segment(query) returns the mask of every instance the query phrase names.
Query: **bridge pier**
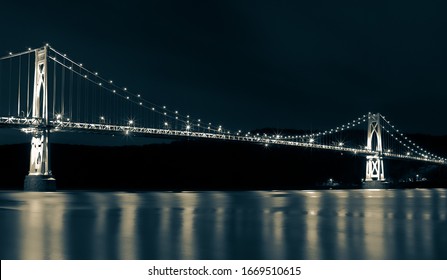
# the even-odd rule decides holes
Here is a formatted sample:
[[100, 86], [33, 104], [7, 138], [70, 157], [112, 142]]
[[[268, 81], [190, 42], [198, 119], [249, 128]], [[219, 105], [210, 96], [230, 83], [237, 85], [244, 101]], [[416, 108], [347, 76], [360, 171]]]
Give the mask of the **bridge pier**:
[[24, 190], [27, 191], [56, 191], [56, 180], [50, 175], [28, 175], [25, 177], [24, 186]]
[[368, 113], [368, 118], [367, 144], [367, 150], [377, 153], [374, 155], [370, 155], [366, 157], [366, 169], [365, 182], [378, 181], [382, 182], [385, 181], [384, 169], [384, 165], [382, 155], [383, 146], [382, 145], [382, 129], [380, 121], [381, 117], [379, 113], [375, 114]]
[[35, 60], [35, 73], [33, 99], [33, 118], [41, 120], [38, 126], [35, 128], [31, 143], [30, 164], [29, 175], [25, 177], [24, 186], [24, 191], [56, 191], [56, 182], [51, 173], [49, 153], [49, 140], [50, 128], [48, 118], [48, 108], [47, 75], [47, 46], [37, 50], [36, 49]]
[[378, 156], [374, 155], [376, 156], [367, 156], [365, 181], [371, 181], [375, 180], [380, 181], [385, 181], [384, 170], [383, 161], [382, 157]]
[[34, 134], [31, 142], [30, 165], [29, 175], [25, 176], [24, 189], [26, 191], [56, 191], [56, 180], [52, 176], [50, 169], [49, 150], [48, 139], [49, 141], [49, 129], [40, 129]]

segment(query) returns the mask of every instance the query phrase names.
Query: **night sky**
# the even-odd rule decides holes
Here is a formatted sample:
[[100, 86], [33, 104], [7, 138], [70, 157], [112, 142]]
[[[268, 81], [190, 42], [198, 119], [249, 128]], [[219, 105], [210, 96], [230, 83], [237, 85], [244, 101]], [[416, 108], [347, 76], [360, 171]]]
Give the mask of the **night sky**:
[[271, 0], [243, 1], [239, 0], [205, 1], [166, 0], [124, 1], [81, 1], [2, 1], [0, 15], [0, 55], [23, 50], [28, 47], [38, 47], [47, 42], [76, 61], [135, 92], [139, 92], [148, 100], [203, 120], [221, 124], [232, 130], [264, 128], [326, 129], [347, 122], [368, 112], [381, 112], [403, 131], [447, 135], [445, 111], [447, 104], [447, 1], [289, 1]]

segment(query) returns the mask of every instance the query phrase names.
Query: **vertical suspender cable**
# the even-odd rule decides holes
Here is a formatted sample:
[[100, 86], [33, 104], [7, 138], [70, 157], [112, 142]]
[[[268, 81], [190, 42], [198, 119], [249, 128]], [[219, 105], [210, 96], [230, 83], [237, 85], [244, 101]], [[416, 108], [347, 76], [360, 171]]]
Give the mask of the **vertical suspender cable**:
[[12, 59], [10, 59], [9, 62], [10, 62], [9, 67], [9, 80], [8, 97], [8, 116], [11, 116], [11, 80], [12, 64]]
[[84, 121], [87, 122], [88, 122], [88, 103], [89, 86], [88, 82], [86, 78], [84, 78], [84, 102], [83, 106], [84, 116]]
[[26, 117], [29, 117], [30, 113], [29, 101], [30, 89], [30, 59], [31, 53], [28, 53], [28, 65], [27, 82], [27, 90], [26, 111]]
[[96, 121], [94, 117], [95, 117], [96, 105], [96, 87], [94, 83], [91, 83], [92, 91], [91, 95], [92, 95], [93, 102], [91, 110], [90, 120], [93, 122]]
[[72, 101], [73, 85], [73, 62], [72, 64], [70, 73], [70, 77], [69, 94], [69, 113], [70, 121], [72, 118]]
[[19, 75], [18, 80], [18, 99], [17, 116], [20, 116], [20, 107], [21, 103], [20, 105], [21, 100], [20, 96], [21, 92], [21, 56], [19, 56], [19, 67], [18, 71]]
[[4, 64], [0, 63], [0, 113], [3, 111], [1, 111], [2, 109], [1, 104], [4, 104], [1, 102], [2, 96], [2, 71], [3, 65]]
[[77, 82], [77, 87], [76, 104], [76, 119], [79, 123], [81, 121], [80, 114], [80, 108], [79, 101], [80, 103], [81, 85], [81, 79], [82, 69], [83, 68], [79, 67], [79, 71], [80, 75], [78, 75]]
[[89, 82], [89, 84], [91, 87], [90, 99], [92, 99], [88, 102], [92, 102], [91, 105], [90, 114], [89, 116], [91, 121], [93, 122], [94, 120], [94, 112], [96, 107], [95, 98], [95, 90], [96, 88], [94, 84]]
[[53, 75], [53, 103], [52, 101], [53, 106], [52, 110], [53, 118], [55, 117], [55, 113], [56, 97], [56, 77], [57, 79], [56, 72], [56, 63], [54, 60]]
[[64, 96], [65, 88], [65, 57], [63, 61], [62, 71], [62, 75], [61, 90], [61, 109], [60, 109], [62, 116], [66, 117], [65, 116], [65, 111], [64, 104], [65, 100]]
[[[104, 110], [102, 102], [102, 90], [101, 86], [98, 85], [99, 88], [98, 93], [99, 91], [99, 104], [98, 109], [99, 107], [99, 112], [100, 116], [104, 116]], [[98, 84], [99, 82], [98, 83], [98, 79], [96, 76], [96, 83]]]

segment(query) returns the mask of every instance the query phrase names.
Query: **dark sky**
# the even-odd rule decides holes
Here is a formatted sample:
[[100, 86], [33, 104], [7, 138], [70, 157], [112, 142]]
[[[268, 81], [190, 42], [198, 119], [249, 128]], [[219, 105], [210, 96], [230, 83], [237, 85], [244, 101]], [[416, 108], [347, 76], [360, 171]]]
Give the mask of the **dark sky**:
[[136, 92], [141, 92], [148, 100], [211, 122], [220, 123], [231, 129], [251, 129], [269, 127], [284, 128], [325, 129], [344, 123], [369, 111], [380, 112], [392, 120], [402, 131], [438, 134], [447, 134], [446, 120], [447, 94], [447, 1], [434, 1], [290, 1], [270, 0], [244, 1], [240, 0], [204, 1], [167, 0], [123, 1], [82, 1], [10, 1], [1, 4], [0, 19], [1, 38], [0, 53], [23, 50], [27, 47], [38, 47], [47, 42], [73, 59]]

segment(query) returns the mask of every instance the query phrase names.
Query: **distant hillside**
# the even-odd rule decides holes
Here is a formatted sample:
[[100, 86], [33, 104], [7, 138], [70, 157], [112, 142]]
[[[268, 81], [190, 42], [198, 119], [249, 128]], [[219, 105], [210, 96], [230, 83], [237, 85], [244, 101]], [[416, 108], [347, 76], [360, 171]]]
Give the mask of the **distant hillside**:
[[[255, 144], [198, 140], [172, 142], [168, 144], [154, 144], [143, 146], [104, 147], [56, 144], [51, 144], [52, 169], [57, 181], [58, 189], [132, 189], [136, 190], [165, 189], [171, 190], [184, 189], [287, 189], [313, 188], [319, 186], [330, 178], [346, 187], [355, 187], [360, 184], [365, 172], [365, 158], [351, 154], [290, 147], [271, 146], [267, 147]], [[0, 166], [0, 187], [22, 189], [23, 180], [28, 171], [30, 145], [26, 144], [0, 146], [1, 159]], [[386, 178], [397, 182], [403, 179], [413, 178], [417, 175], [421, 178], [427, 178], [432, 186], [447, 185], [447, 168], [424, 163], [395, 160], [385, 160]], [[411, 138], [441, 155], [447, 155], [447, 137], [415, 135]]]

